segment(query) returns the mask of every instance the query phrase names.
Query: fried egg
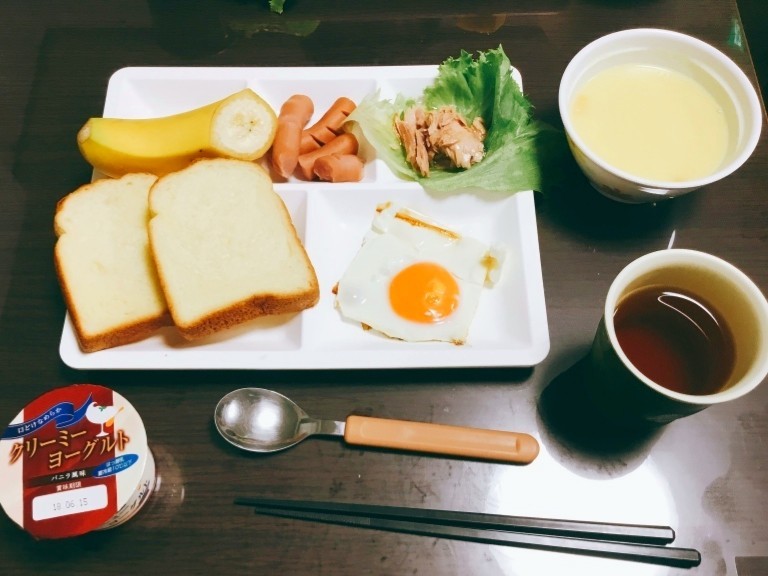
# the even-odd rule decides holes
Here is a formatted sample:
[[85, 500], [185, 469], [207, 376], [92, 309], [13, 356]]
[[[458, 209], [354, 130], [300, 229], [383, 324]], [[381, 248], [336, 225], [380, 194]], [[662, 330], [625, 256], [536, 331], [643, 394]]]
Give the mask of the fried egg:
[[489, 247], [480, 241], [454, 232], [410, 209], [388, 203], [378, 207], [370, 231], [366, 234], [361, 247], [336, 286], [336, 306], [343, 317], [360, 323], [389, 337], [412, 342], [427, 341], [444, 341], [462, 345], [465, 341], [484, 287], [493, 285], [499, 279], [504, 250]]

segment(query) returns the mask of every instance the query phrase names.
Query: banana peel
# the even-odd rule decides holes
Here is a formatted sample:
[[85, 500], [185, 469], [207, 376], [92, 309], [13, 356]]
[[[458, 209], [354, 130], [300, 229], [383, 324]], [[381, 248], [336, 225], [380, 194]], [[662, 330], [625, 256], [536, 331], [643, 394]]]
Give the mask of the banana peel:
[[251, 89], [244, 89], [223, 99], [199, 108], [174, 115], [149, 119], [90, 118], [78, 132], [77, 140], [80, 151], [85, 160], [101, 173], [111, 177], [119, 177], [129, 173], [146, 172], [159, 176], [182, 169], [198, 158], [211, 157], [225, 157], [251, 161], [261, 158], [270, 149], [277, 127], [277, 117], [270, 105]]

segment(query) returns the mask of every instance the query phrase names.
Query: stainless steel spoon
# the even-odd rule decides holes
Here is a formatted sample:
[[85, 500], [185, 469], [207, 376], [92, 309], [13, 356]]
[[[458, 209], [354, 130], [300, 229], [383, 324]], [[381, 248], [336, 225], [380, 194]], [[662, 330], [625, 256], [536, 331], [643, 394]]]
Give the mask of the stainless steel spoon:
[[312, 418], [290, 399], [276, 392], [259, 388], [243, 388], [228, 393], [217, 404], [214, 415], [215, 426], [224, 439], [239, 448], [253, 452], [272, 452], [286, 449], [314, 434], [343, 436], [348, 444], [414, 451], [519, 463], [531, 463], [539, 453], [538, 441], [529, 434], [351, 415], [343, 422]]

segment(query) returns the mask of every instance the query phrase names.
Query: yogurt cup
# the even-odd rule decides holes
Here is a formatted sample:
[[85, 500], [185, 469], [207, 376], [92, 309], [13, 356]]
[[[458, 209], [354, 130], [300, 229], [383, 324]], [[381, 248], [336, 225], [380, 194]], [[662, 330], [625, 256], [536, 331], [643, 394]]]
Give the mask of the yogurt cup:
[[156, 474], [154, 458], [147, 444], [146, 432], [141, 418], [131, 404], [118, 393], [105, 387], [89, 384], [79, 384], [51, 390], [29, 403], [5, 429], [0, 440], [0, 504], [11, 519], [36, 539], [66, 538], [115, 527], [127, 521], [146, 503], [155, 486]]

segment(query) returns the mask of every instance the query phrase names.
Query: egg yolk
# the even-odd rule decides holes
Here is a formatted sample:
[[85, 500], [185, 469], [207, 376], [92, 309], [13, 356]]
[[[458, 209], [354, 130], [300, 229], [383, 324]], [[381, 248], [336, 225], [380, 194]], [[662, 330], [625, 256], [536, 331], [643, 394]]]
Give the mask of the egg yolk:
[[419, 262], [403, 269], [393, 277], [389, 287], [389, 299], [393, 309], [400, 317], [412, 321], [422, 323], [434, 323], [439, 322], [451, 315], [458, 305], [460, 293], [459, 287], [455, 279], [448, 270], [437, 264], [429, 262]]

